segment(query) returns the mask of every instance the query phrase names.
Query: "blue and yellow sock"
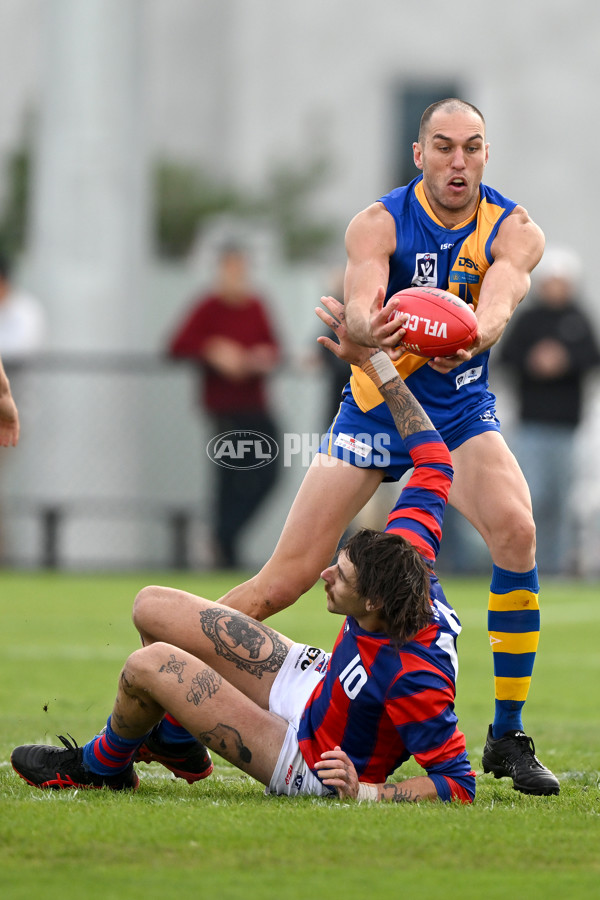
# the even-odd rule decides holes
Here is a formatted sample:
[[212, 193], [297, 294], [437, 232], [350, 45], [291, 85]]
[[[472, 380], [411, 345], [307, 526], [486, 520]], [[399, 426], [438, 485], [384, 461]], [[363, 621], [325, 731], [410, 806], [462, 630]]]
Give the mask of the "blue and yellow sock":
[[111, 728], [111, 717], [109, 717], [105, 730], [83, 746], [83, 765], [90, 771], [99, 775], [114, 775], [125, 770], [132, 760], [138, 747], [143, 743], [147, 735], [134, 739], [126, 739], [116, 734]]
[[172, 716], [167, 712], [157, 727], [157, 732], [159, 739], [165, 743], [183, 745], [195, 742], [195, 738]]
[[492, 730], [494, 738], [502, 737], [506, 732], [513, 730], [523, 730], [521, 711], [527, 697], [539, 640], [540, 620], [538, 597], [539, 588], [537, 566], [528, 572], [517, 573], [494, 566], [491, 580], [488, 613], [488, 628], [494, 663], [495, 697], [495, 714]]

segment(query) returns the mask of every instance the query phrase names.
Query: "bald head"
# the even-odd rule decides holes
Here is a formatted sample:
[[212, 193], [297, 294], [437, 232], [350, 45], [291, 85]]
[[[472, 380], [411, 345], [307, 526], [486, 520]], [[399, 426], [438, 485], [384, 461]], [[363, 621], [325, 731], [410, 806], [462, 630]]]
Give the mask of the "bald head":
[[421, 118], [418, 139], [419, 143], [423, 144], [425, 140], [427, 129], [434, 114], [439, 111], [450, 114], [457, 112], [474, 114], [481, 120], [485, 134], [485, 121], [481, 112], [472, 104], [457, 98], [446, 98], [430, 105], [424, 112]]

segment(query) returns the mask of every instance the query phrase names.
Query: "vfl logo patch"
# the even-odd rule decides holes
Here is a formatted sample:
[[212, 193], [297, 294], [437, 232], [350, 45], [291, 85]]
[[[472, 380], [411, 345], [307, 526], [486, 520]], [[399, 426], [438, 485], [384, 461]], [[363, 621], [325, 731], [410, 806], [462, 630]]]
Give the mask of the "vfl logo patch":
[[458, 390], [465, 385], [475, 382], [481, 377], [483, 367], [479, 366], [467, 370], [456, 377], [456, 389]]
[[417, 253], [415, 259], [415, 270], [411, 284], [414, 286], [437, 286], [437, 253]]
[[333, 445], [349, 450], [364, 459], [373, 451], [371, 447], [357, 440], [353, 437], [344, 433], [339, 433]]

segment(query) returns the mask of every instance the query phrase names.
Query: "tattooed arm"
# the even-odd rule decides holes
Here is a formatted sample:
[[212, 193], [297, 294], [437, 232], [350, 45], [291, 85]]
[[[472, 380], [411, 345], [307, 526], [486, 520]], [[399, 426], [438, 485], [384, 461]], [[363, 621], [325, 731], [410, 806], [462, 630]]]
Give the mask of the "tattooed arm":
[[432, 422], [395, 369], [391, 360], [383, 351], [355, 344], [348, 336], [345, 321], [345, 314], [343, 305], [331, 297], [323, 297], [322, 301], [329, 311], [329, 315], [321, 309], [316, 310], [318, 317], [336, 333], [339, 343], [327, 337], [319, 337], [319, 342], [338, 357], [353, 365], [358, 366], [369, 376], [381, 393], [389, 408], [398, 431], [403, 439], [412, 434], [434, 428]]
[[417, 776], [398, 783], [369, 784], [360, 782], [353, 763], [344, 751], [338, 746], [334, 750], [321, 753], [322, 760], [314, 765], [323, 783], [336, 789], [340, 799], [347, 798], [362, 800], [397, 802], [416, 802], [427, 799], [438, 799], [438, 793], [433, 780], [426, 776]]

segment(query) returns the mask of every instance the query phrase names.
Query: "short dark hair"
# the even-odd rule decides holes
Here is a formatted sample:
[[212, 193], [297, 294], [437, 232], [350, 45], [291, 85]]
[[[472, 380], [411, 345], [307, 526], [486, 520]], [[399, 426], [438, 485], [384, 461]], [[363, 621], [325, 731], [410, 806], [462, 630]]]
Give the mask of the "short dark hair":
[[343, 549], [354, 567], [357, 591], [362, 600], [370, 600], [378, 605], [386, 622], [386, 632], [395, 644], [404, 644], [430, 623], [432, 616], [430, 596], [430, 571], [425, 561], [416, 548], [401, 535], [368, 529], [361, 529], [349, 539]]
[[450, 111], [461, 111], [465, 112], [469, 111], [477, 115], [481, 120], [485, 131], [485, 120], [483, 115], [478, 108], [469, 102], [456, 98], [446, 98], [435, 102], [426, 109], [421, 117], [418, 138], [419, 143], [423, 142], [426, 130], [433, 115], [440, 109], [447, 109]]

